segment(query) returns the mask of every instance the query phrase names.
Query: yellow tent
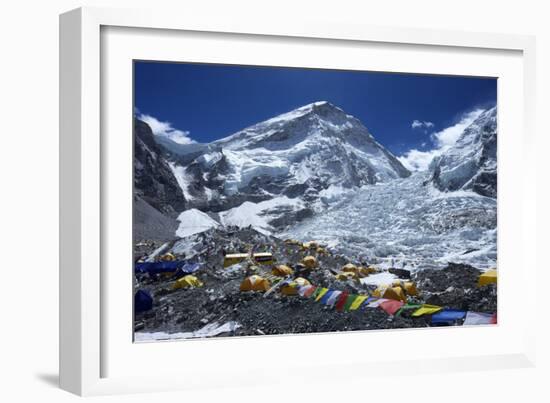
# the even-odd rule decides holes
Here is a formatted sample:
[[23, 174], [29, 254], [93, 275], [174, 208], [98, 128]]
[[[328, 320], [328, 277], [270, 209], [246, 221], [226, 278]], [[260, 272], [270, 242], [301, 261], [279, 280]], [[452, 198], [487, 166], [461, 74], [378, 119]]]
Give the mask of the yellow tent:
[[385, 285], [380, 285], [373, 293], [374, 297], [390, 299], [395, 300], [399, 300], [404, 302], [408, 301], [407, 300], [404, 290], [398, 286], [392, 287]]
[[418, 309], [414, 312], [412, 314], [413, 317], [418, 317], [424, 315], [430, 315], [438, 312], [443, 309], [441, 308], [443, 307], [432, 305], [424, 304]]
[[492, 269], [482, 274], [480, 274], [478, 282], [478, 286], [484, 286], [490, 284], [497, 284], [497, 271], [496, 269]]
[[328, 253], [326, 249], [322, 247], [318, 247], [316, 250], [317, 254], [324, 255], [328, 255]]
[[254, 253], [253, 257], [256, 263], [263, 264], [269, 265], [267, 264], [273, 264], [274, 259], [271, 253]]
[[312, 284], [306, 279], [301, 277], [298, 277], [291, 282], [281, 287], [281, 293], [285, 295], [297, 295], [298, 293], [298, 288], [303, 286], [310, 285]]
[[237, 263], [239, 263], [246, 259], [249, 255], [250, 254], [244, 253], [237, 253], [233, 254], [229, 254], [225, 255], [224, 260], [224, 267], [228, 267]]
[[203, 283], [196, 277], [192, 275], [186, 275], [175, 282], [172, 288], [174, 289], [187, 288], [203, 287]]
[[399, 287], [403, 288], [407, 295], [412, 296], [416, 296], [418, 295], [418, 291], [414, 282], [409, 281], [405, 281], [397, 280], [392, 283], [392, 287]]
[[167, 254], [162, 255], [160, 259], [162, 261], [174, 261], [176, 258], [174, 254], [170, 253], [165, 253]]
[[365, 277], [371, 274], [376, 273], [377, 273], [377, 269], [371, 266], [369, 267], [360, 267], [359, 266], [358, 271], [360, 275]]
[[240, 291], [267, 291], [270, 287], [270, 282], [266, 279], [260, 276], [256, 275], [252, 275], [244, 279], [240, 286]]
[[272, 269], [272, 274], [276, 276], [283, 277], [289, 276], [293, 274], [293, 270], [289, 267], [286, 265], [279, 265]]
[[303, 243], [303, 245], [302, 245], [304, 249], [317, 249], [319, 247], [318, 243], [314, 241], [310, 241], [310, 242]]
[[306, 268], [311, 269], [315, 268], [317, 265], [317, 261], [315, 257], [313, 256], [307, 256], [303, 258], [302, 263]]
[[342, 269], [343, 272], [348, 272], [357, 273], [358, 269], [358, 267], [351, 263], [347, 263], [349, 264], [344, 265]]
[[350, 279], [353, 279], [357, 278], [357, 274], [353, 272], [341, 272], [336, 275], [336, 279], [342, 281], [346, 281]]

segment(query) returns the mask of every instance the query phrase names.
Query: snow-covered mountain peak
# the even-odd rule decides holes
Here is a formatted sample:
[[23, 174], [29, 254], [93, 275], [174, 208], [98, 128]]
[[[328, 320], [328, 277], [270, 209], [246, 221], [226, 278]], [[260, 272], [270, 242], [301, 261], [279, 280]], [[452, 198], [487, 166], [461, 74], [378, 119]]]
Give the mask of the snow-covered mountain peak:
[[[375, 140], [361, 121], [327, 101], [318, 101], [256, 124], [210, 144], [193, 145], [192, 152], [181, 151], [168, 153], [170, 158], [169, 165], [190, 207], [216, 214], [228, 224], [237, 213], [254, 211], [256, 216], [255, 225], [263, 229], [280, 228], [308, 216], [319, 210], [326, 196], [368, 185], [409, 176], [410, 172], [387, 150]], [[223, 214], [232, 210], [232, 214]]]
[[272, 150], [277, 150], [293, 147], [307, 140], [317, 142], [324, 141], [329, 138], [338, 138], [342, 141], [348, 141], [358, 144], [368, 142], [373, 144], [374, 140], [369, 132], [358, 119], [346, 113], [341, 109], [326, 101], [319, 101], [298, 108], [256, 124], [218, 141], [212, 143], [221, 147], [234, 150], [257, 148], [261, 147]]
[[464, 131], [453, 146], [432, 161], [429, 169], [433, 172], [432, 181], [440, 190], [452, 191], [459, 190], [472, 190], [484, 196], [496, 197], [497, 189], [497, 108], [493, 107], [481, 113]]

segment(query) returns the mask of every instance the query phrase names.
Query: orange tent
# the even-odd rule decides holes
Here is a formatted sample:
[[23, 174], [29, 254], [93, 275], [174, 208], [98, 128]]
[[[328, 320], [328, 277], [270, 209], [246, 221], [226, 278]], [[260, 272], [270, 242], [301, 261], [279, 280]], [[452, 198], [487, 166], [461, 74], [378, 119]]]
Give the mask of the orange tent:
[[279, 277], [284, 277], [289, 276], [293, 274], [293, 271], [289, 266], [285, 265], [279, 265], [272, 269], [272, 274]]
[[270, 287], [270, 282], [266, 279], [260, 276], [256, 275], [252, 275], [244, 279], [240, 286], [240, 291], [267, 291]]
[[384, 285], [378, 287], [373, 293], [374, 298], [375, 297], [402, 301], [406, 303], [407, 299], [404, 291], [400, 286], [395, 287], [391, 287]]

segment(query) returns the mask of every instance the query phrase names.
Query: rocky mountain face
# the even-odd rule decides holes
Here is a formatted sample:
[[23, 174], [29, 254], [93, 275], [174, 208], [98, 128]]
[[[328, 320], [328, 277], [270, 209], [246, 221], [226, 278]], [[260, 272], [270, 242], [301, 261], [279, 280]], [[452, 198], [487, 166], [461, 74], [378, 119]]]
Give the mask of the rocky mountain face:
[[134, 240], [145, 239], [166, 240], [172, 238], [178, 226], [176, 218], [179, 213], [186, 208], [186, 201], [182, 191], [175, 178], [165, 157], [163, 149], [159, 146], [149, 126], [140, 120], [135, 119], [134, 124], [134, 192], [133, 215], [134, 222], [133, 229]]
[[435, 158], [430, 167], [432, 173], [432, 182], [438, 189], [446, 191], [465, 190], [471, 190], [481, 195], [496, 198], [497, 194], [497, 163], [496, 159], [497, 147], [497, 111], [495, 107], [485, 111], [468, 127], [464, 131], [455, 144], [448, 150], [440, 156]]
[[168, 163], [164, 158], [163, 151], [158, 145], [152, 132], [149, 126], [136, 118], [134, 128], [135, 132], [134, 141], [134, 194], [162, 213], [169, 216], [174, 217], [186, 208], [186, 200], [181, 189], [176, 180]]
[[282, 227], [289, 223], [313, 215], [325, 195], [341, 189], [349, 189], [409, 176], [410, 172], [387, 150], [377, 142], [361, 122], [328, 102], [316, 102], [252, 126], [208, 145], [172, 146], [167, 138], [161, 140], [163, 147], [170, 150], [170, 167], [182, 190], [189, 207], [221, 214], [221, 223], [236, 224], [232, 219], [235, 215], [228, 211], [249, 203], [249, 207], [265, 218], [261, 220], [265, 227]]

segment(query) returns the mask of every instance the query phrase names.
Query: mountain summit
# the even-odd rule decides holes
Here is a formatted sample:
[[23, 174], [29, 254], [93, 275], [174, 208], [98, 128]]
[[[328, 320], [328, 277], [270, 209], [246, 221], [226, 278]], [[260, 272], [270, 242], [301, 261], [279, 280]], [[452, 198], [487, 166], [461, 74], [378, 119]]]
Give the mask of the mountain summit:
[[308, 200], [314, 200], [320, 192], [332, 186], [350, 188], [410, 176], [409, 172], [392, 154], [376, 141], [365, 126], [357, 119], [328, 102], [323, 101], [310, 104], [254, 125], [213, 143], [185, 167], [183, 175], [178, 175], [182, 186], [188, 188], [183, 192], [188, 194], [190, 200], [210, 202], [209, 195], [222, 197], [224, 206], [241, 204], [243, 197], [250, 201], [261, 201], [269, 199], [275, 195], [283, 195], [291, 198], [304, 197]]

